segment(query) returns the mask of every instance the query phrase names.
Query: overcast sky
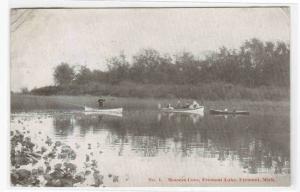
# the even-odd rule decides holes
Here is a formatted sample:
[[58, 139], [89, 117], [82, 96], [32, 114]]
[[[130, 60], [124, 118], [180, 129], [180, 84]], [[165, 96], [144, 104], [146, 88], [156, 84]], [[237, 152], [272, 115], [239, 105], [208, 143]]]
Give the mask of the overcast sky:
[[67, 62], [73, 65], [78, 64], [86, 65], [93, 69], [106, 69], [105, 59], [117, 55], [122, 51], [130, 57], [143, 48], [154, 48], [160, 52], [173, 54], [183, 51], [188, 51], [200, 56], [207, 51], [217, 50], [221, 46], [232, 48], [238, 48], [245, 40], [256, 37], [264, 41], [274, 41], [278, 40], [289, 42], [290, 36], [290, 24], [289, 11], [281, 8], [182, 8], [178, 9], [61, 9], [19, 10], [11, 12], [11, 89], [16, 91], [23, 87], [33, 88], [53, 84], [53, 69], [62, 62]]

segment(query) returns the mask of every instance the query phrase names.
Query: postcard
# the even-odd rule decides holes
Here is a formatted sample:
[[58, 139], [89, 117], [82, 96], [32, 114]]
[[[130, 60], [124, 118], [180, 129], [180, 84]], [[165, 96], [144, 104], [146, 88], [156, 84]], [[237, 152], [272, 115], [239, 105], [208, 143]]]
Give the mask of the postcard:
[[233, 187], [287, 187], [291, 185], [290, 112], [290, 6], [265, 7], [164, 7], [112, 8], [11, 8], [10, 13], [10, 62], [11, 84], [10, 149], [10, 186], [15, 187], [216, 187], [220, 186]]

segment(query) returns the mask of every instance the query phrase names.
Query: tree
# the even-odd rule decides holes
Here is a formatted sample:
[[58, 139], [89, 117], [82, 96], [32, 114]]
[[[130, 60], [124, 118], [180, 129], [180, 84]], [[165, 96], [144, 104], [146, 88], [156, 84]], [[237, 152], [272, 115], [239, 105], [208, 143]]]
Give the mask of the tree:
[[263, 42], [254, 38], [244, 42], [239, 49], [229, 49], [225, 47], [221, 47], [218, 51], [211, 52], [204, 58], [200, 60], [191, 53], [187, 52], [178, 53], [172, 57], [168, 55], [164, 55], [153, 49], [143, 49], [132, 57], [132, 63], [129, 63], [125, 55], [122, 53], [118, 56], [113, 57], [107, 60], [107, 71], [91, 70], [85, 66], [79, 66], [78, 70], [70, 66], [66, 63], [62, 63], [56, 67], [54, 75], [55, 83], [59, 86], [72, 84], [75, 88], [78, 85], [92, 84], [97, 86], [100, 84], [118, 84], [124, 81], [132, 81], [139, 84], [157, 84], [190, 85], [199, 85], [205, 83], [221, 82], [249, 87], [270, 86], [289, 86], [289, 73], [290, 51], [289, 45], [284, 42]]
[[78, 72], [75, 76], [74, 82], [77, 84], [85, 84], [89, 83], [92, 79], [92, 73], [90, 69], [85, 66], [80, 66], [80, 68]]
[[201, 66], [199, 60], [197, 60], [193, 54], [189, 52], [181, 52], [183, 53], [176, 54], [175, 57], [175, 63], [177, 74], [177, 78], [175, 79], [175, 83], [180, 84], [196, 84], [199, 80], [199, 74], [201, 70]]
[[153, 80], [153, 78], [155, 71], [156, 66], [160, 65], [158, 60], [159, 56], [159, 52], [153, 49], [144, 49], [134, 56], [133, 57], [133, 65], [131, 71], [131, 77], [132, 77], [134, 81], [138, 82], [149, 83]]
[[129, 75], [129, 70], [130, 66], [128, 61], [126, 60], [126, 56], [122, 53], [117, 57], [113, 57], [107, 60], [108, 74], [108, 81], [113, 84], [119, 83], [121, 81], [127, 80]]
[[27, 87], [23, 87], [22, 89], [21, 87], [21, 93], [24, 94], [29, 94], [29, 91]]
[[151, 83], [158, 84], [164, 82], [166, 82], [169, 78], [170, 74], [172, 74], [170, 63], [171, 63], [171, 58], [168, 56], [161, 56], [158, 51], [157, 51], [153, 49], [144, 49], [134, 56], [133, 57], [133, 63], [131, 68], [130, 69], [130, 76], [133, 81], [141, 83]]
[[70, 67], [69, 64], [66, 63], [62, 63], [56, 67], [54, 71], [54, 80], [56, 85], [61, 86], [69, 85], [74, 80], [75, 74], [73, 67]]

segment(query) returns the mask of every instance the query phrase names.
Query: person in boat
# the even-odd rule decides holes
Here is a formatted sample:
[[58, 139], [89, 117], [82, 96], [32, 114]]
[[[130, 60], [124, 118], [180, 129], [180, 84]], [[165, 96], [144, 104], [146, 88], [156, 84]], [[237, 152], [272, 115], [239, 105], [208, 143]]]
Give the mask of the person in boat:
[[185, 102], [185, 103], [182, 108], [189, 108], [191, 105], [191, 103], [189, 102]]
[[182, 108], [182, 104], [180, 100], [178, 100], [176, 106], [177, 110], [178, 109]]
[[167, 108], [170, 109], [175, 109], [170, 105], [172, 104], [168, 104]]
[[177, 109], [188, 108], [189, 104], [188, 102], [184, 103], [180, 100], [182, 99], [179, 99], [176, 104], [175, 108]]
[[99, 98], [98, 101], [99, 108], [103, 108], [104, 106], [105, 99], [101, 98]]
[[203, 107], [204, 103], [204, 102], [202, 98], [201, 97], [201, 101], [200, 102]]
[[189, 109], [196, 109], [200, 107], [199, 103], [198, 103], [194, 100], [192, 104], [189, 105]]

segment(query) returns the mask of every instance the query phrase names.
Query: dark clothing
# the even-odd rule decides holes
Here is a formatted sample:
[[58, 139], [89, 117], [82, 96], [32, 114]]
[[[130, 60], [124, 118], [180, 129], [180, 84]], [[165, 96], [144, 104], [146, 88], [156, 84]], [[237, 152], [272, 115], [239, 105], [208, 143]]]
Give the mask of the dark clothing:
[[104, 105], [103, 106], [105, 99], [99, 98], [101, 99], [98, 99], [99, 108], [102, 108]]

